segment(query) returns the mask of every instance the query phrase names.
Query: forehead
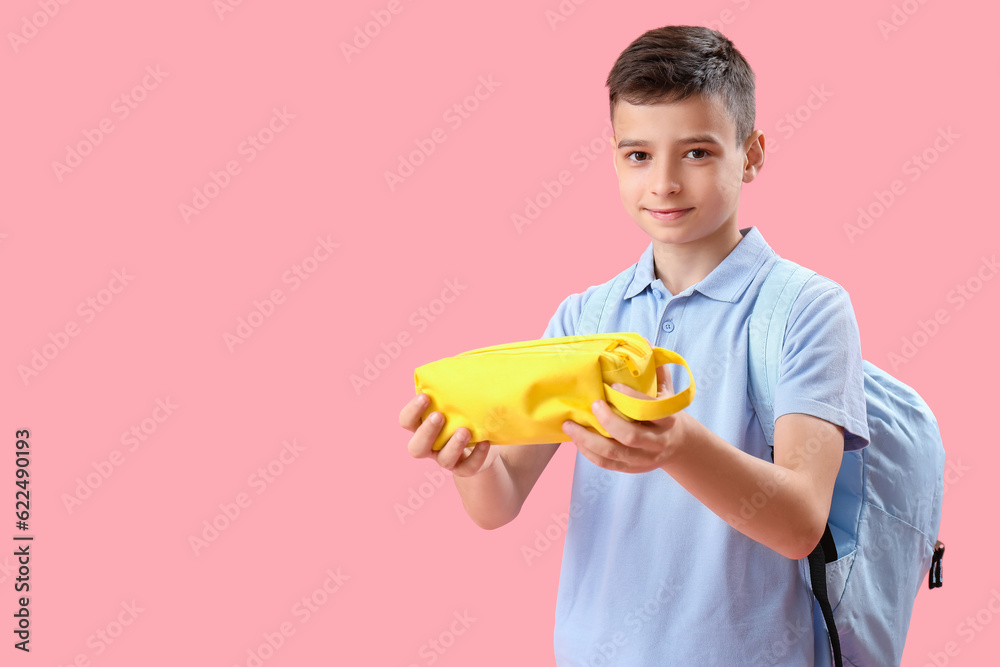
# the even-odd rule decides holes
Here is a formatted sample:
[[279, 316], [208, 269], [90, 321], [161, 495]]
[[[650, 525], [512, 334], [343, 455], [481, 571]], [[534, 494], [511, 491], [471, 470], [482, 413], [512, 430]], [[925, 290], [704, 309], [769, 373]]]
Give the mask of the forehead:
[[735, 125], [719, 96], [707, 96], [696, 94], [681, 101], [639, 105], [634, 105], [621, 100], [616, 104], [613, 124], [616, 140], [640, 140], [654, 143], [671, 144], [684, 137], [709, 134], [714, 136], [726, 147], [735, 144]]

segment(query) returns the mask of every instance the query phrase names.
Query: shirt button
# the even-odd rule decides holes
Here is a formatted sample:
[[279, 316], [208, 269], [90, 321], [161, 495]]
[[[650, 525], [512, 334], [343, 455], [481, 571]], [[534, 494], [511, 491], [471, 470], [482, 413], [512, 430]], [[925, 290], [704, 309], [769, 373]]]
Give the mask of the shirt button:
[[666, 320], [662, 325], [662, 330], [667, 333], [671, 333], [675, 328], [674, 323], [670, 320]]

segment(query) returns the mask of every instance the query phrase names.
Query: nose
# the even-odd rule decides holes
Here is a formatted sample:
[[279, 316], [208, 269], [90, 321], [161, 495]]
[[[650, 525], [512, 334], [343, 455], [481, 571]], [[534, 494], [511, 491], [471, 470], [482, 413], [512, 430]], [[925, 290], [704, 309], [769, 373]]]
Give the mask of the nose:
[[650, 181], [649, 185], [651, 194], [661, 197], [677, 193], [681, 188], [677, 174], [677, 169], [667, 160], [662, 160], [651, 169], [650, 174]]

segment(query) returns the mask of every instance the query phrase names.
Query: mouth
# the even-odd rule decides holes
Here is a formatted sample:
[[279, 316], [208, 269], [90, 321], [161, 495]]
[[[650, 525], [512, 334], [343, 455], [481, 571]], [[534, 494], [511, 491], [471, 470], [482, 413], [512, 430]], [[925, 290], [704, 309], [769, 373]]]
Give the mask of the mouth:
[[669, 221], [679, 219], [693, 208], [672, 208], [670, 209], [645, 209], [653, 217], [659, 220]]

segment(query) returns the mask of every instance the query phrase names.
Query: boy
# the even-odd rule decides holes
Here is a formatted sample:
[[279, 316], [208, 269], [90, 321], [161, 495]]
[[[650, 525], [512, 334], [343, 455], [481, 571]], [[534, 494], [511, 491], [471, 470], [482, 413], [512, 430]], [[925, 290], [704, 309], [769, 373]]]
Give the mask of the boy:
[[[567, 438], [577, 449], [569, 520], [556, 606], [555, 649], [558, 665], [831, 665], [829, 641], [810, 590], [806, 558], [822, 537], [843, 452], [868, 445], [859, 332], [848, 293], [838, 284], [818, 274], [808, 281], [793, 306], [780, 361], [781, 378], [774, 389], [775, 445], [771, 452], [747, 394], [748, 318], [761, 285], [776, 256], [756, 228], [738, 228], [737, 211], [741, 183], [753, 181], [764, 163], [765, 138], [755, 126], [754, 73], [730, 40], [704, 27], [668, 26], [644, 33], [620, 55], [609, 75], [613, 155], [623, 206], [651, 239], [610, 318], [606, 331], [636, 331], [656, 346], [675, 350], [688, 360], [697, 382], [697, 396], [686, 410], [654, 422], [629, 422], [614, 415], [603, 401], [594, 403], [593, 413], [614, 438], [606, 438], [571, 421], [563, 424]], [[414, 433], [408, 445], [411, 456], [432, 458], [451, 471], [468, 515], [482, 528], [497, 528], [512, 520], [560, 443], [517, 447], [467, 446], [468, 431], [460, 429], [438, 453], [430, 447], [443, 422], [435, 414], [420, 422], [427, 404], [418, 395], [400, 412], [400, 424]], [[564, 298], [542, 337], [573, 335], [583, 305], [598, 287]], [[684, 369], [674, 364], [659, 368], [660, 396], [674, 394], [673, 374], [686, 383]]]

